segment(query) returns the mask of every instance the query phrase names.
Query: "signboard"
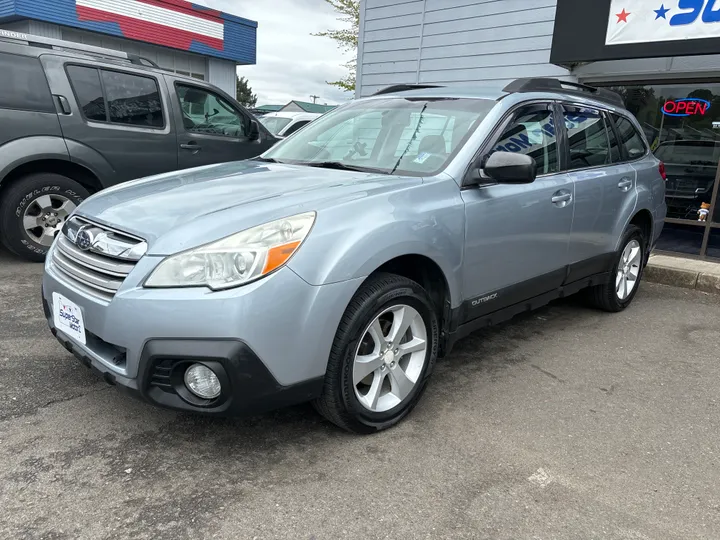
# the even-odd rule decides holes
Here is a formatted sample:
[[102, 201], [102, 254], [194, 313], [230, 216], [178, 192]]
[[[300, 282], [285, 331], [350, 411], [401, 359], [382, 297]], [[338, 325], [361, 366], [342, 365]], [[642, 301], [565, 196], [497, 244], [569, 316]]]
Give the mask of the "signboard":
[[720, 38], [720, 2], [714, 0], [612, 0], [609, 14], [606, 41], [607, 45], [715, 38]]
[[710, 108], [711, 104], [709, 101], [697, 98], [687, 98], [683, 99], [669, 100], [662, 106], [662, 111], [665, 116], [683, 117], [694, 116], [704, 116]]
[[720, 0], [557, 0], [557, 6], [550, 62], [564, 66], [596, 61], [609, 60], [720, 54]]

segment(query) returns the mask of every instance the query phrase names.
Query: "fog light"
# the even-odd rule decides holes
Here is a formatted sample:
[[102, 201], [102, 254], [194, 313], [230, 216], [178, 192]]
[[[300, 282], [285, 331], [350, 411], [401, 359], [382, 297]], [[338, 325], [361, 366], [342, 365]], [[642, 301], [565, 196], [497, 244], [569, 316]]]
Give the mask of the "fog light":
[[195, 364], [186, 370], [184, 377], [184, 381], [188, 389], [195, 395], [203, 399], [211, 400], [217, 398], [221, 392], [221, 384], [218, 378], [212, 370], [205, 366], [200, 364]]

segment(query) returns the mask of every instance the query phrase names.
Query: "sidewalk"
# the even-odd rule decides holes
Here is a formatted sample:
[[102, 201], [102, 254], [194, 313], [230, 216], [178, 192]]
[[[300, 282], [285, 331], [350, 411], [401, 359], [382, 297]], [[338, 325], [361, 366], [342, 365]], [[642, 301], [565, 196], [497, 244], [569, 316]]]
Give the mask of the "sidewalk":
[[720, 294], [720, 263], [663, 255], [652, 255], [643, 276], [646, 281], [696, 290], [713, 294]]

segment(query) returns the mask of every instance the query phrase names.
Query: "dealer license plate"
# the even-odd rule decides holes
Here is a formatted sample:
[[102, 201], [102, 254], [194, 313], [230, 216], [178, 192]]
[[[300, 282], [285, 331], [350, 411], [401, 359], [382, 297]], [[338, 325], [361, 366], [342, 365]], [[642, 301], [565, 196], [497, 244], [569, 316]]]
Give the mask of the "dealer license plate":
[[86, 344], [86, 338], [82, 310], [78, 305], [58, 293], [53, 293], [53, 301], [54, 323], [55, 327], [69, 337], [79, 342], [84, 345]]

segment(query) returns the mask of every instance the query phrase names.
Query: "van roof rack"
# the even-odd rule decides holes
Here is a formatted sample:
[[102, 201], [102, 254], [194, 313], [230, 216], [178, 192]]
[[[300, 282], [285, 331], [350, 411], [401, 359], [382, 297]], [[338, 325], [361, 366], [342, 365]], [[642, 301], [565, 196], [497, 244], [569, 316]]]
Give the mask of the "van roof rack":
[[443, 87], [439, 85], [425, 84], [397, 84], [382, 89], [378, 91], [373, 94], [374, 96], [387, 94], [407, 91], [414, 90], [437, 88]]
[[149, 59], [121, 51], [61, 40], [33, 35], [24, 33], [0, 29], [0, 41], [8, 41], [26, 45], [39, 47], [49, 49], [84, 53], [92, 56], [123, 60], [138, 65], [142, 65], [147, 67], [160, 68], [157, 64]]
[[615, 92], [602, 88], [550, 78], [522, 78], [514, 81], [506, 86], [503, 91], [510, 93], [557, 91], [588, 97], [616, 106], [626, 107], [622, 97]]

